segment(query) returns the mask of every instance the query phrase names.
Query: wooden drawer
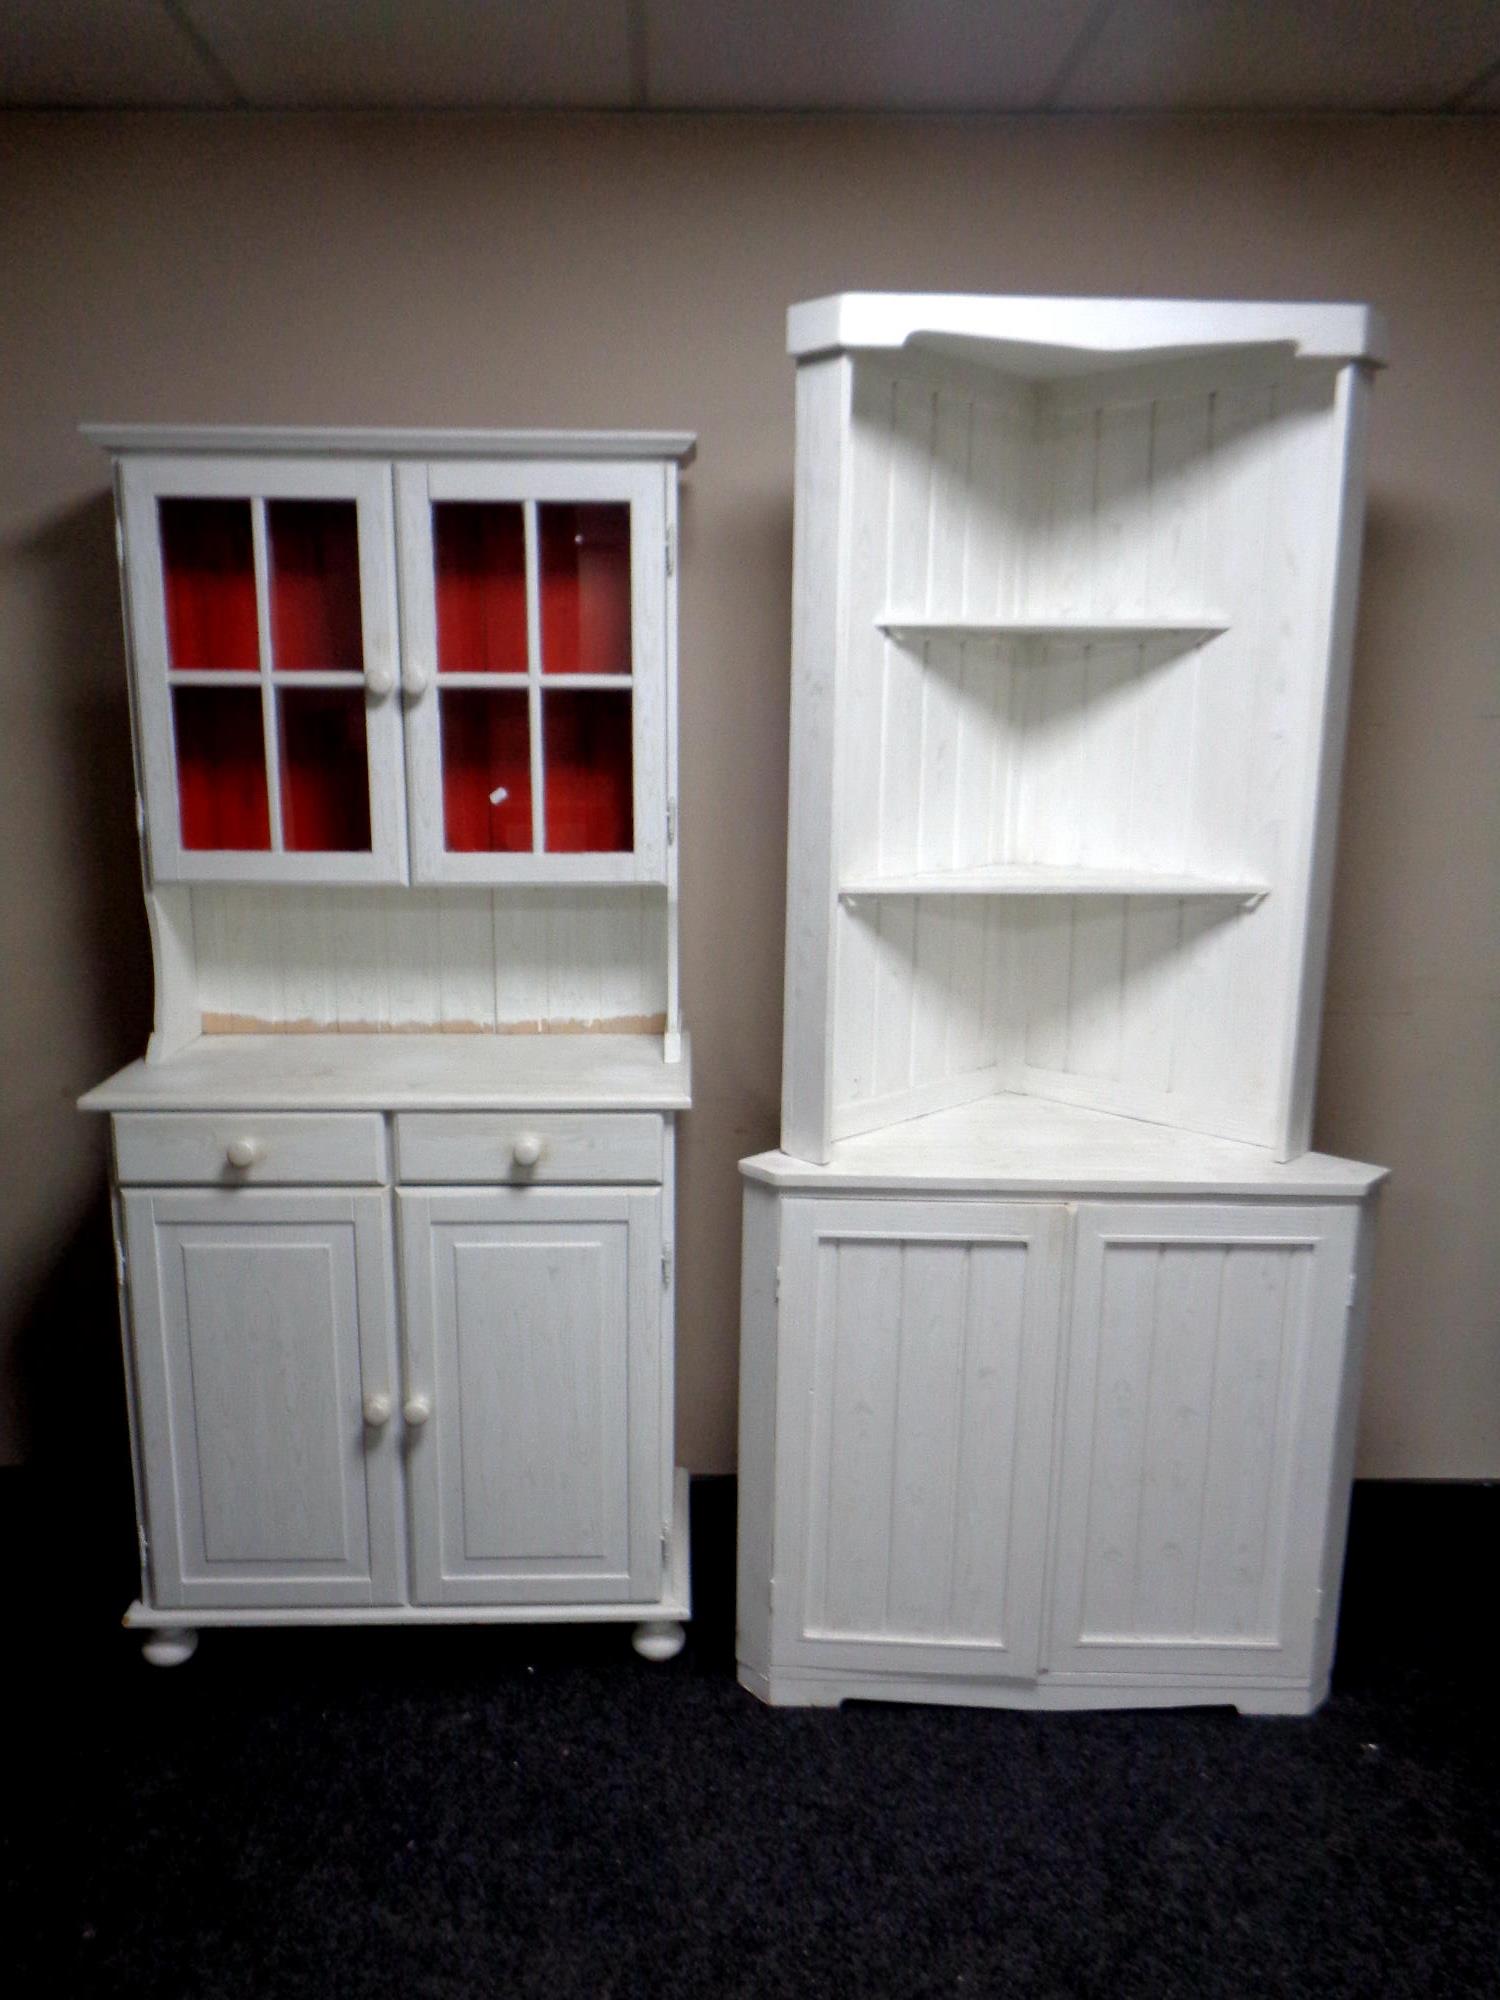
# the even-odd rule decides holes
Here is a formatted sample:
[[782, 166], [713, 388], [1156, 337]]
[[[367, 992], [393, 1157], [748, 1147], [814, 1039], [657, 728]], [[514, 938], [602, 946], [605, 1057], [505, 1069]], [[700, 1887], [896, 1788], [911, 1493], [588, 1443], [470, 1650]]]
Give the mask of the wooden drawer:
[[249, 1111], [233, 1113], [150, 1113], [117, 1115], [113, 1120], [118, 1178], [122, 1184], [233, 1186], [379, 1184], [386, 1179], [383, 1119], [377, 1114], [265, 1114]]
[[607, 1183], [626, 1182], [656, 1184], [662, 1179], [662, 1119], [649, 1113], [462, 1113], [402, 1113], [395, 1119], [397, 1174], [403, 1183], [472, 1184]]

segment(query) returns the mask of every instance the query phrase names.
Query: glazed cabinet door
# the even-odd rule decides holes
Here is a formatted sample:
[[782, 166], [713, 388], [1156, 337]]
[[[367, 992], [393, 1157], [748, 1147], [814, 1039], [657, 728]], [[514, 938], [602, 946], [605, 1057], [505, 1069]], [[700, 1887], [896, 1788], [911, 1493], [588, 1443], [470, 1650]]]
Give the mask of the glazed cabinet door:
[[1337, 1412], [1353, 1280], [1357, 1214], [1345, 1206], [1082, 1204], [1079, 1209], [1065, 1413], [1050, 1666], [1070, 1672], [1307, 1679], [1332, 1497]]
[[649, 1599], [659, 1594], [662, 1570], [660, 1347], [663, 1290], [660, 1191], [533, 1190], [399, 1192], [408, 1355], [407, 1430], [415, 1598], [423, 1604], [560, 1603]]
[[151, 1596], [158, 1607], [361, 1606], [396, 1602], [398, 1545], [393, 1274], [385, 1198], [377, 1193], [129, 1190], [122, 1195], [146, 1502]]
[[414, 879], [422, 883], [655, 882], [665, 881], [667, 730], [666, 479], [661, 465], [465, 461], [398, 464], [396, 482], [402, 590], [403, 671]]
[[390, 466], [380, 462], [206, 457], [131, 457], [120, 469], [120, 503], [145, 815], [152, 874], [157, 881], [400, 883], [407, 873]]
[[774, 1609], [775, 1665], [1032, 1678], [1037, 1671], [1042, 1622], [1043, 1573], [1066, 1210], [1060, 1205], [946, 1201], [787, 1199], [782, 1208]]

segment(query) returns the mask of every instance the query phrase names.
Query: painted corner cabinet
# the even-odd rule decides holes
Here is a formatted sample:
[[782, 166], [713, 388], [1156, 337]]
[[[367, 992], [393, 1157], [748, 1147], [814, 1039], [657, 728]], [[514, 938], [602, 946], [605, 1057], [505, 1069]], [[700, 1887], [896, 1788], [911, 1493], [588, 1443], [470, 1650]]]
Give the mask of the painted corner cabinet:
[[830, 1703], [857, 1696], [1046, 1708], [1231, 1702], [1248, 1711], [1306, 1712], [1328, 1687], [1347, 1511], [1378, 1169], [1309, 1152], [1362, 511], [1365, 404], [1384, 336], [1366, 307], [852, 294], [793, 307], [788, 330], [797, 373], [793, 698], [782, 1150], [745, 1161], [739, 1675], [768, 1701]]
[[673, 1461], [674, 1125], [690, 1101], [689, 1052], [678, 1009], [675, 550], [678, 478], [694, 440], [678, 434], [345, 432], [127, 428], [88, 433], [114, 455], [144, 876], [156, 968], [156, 1025], [147, 1054], [82, 1100], [111, 1118], [120, 1286], [144, 1587], [127, 1615], [159, 1665], [187, 1658], [203, 1625], [626, 1620], [646, 1657], [671, 1657], [688, 1613], [686, 1481]]

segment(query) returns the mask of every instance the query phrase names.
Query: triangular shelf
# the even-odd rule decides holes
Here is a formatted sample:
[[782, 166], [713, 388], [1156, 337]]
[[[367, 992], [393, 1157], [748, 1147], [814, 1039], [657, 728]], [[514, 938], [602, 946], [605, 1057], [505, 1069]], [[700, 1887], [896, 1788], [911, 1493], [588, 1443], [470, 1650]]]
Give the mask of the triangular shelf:
[[1203, 898], [1257, 902], [1270, 891], [1267, 882], [1222, 879], [1101, 866], [1053, 866], [998, 864], [966, 870], [921, 871], [903, 875], [865, 877], [842, 881], [838, 892], [845, 902], [861, 897], [931, 896], [1018, 896]]

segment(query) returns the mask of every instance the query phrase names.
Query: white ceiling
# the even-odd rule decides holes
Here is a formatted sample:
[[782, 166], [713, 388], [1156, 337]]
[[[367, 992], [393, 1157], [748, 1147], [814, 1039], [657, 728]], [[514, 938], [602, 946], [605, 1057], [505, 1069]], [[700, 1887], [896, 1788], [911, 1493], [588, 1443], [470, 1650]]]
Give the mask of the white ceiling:
[[644, 110], [1306, 110], [1427, 111], [1500, 109], [1500, 4], [1495, 0], [4, 0], [0, 7], [0, 103], [34, 106], [232, 106], [593, 107]]

